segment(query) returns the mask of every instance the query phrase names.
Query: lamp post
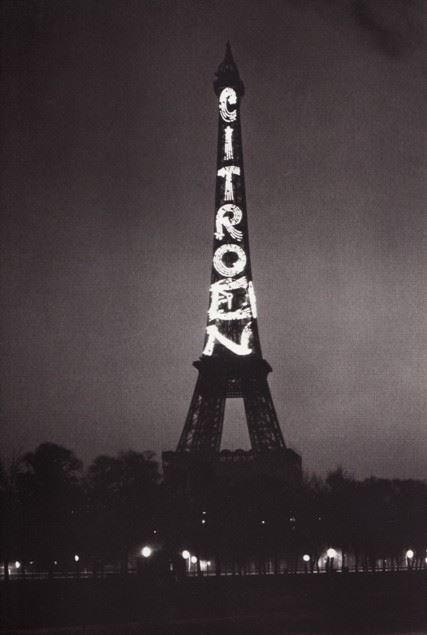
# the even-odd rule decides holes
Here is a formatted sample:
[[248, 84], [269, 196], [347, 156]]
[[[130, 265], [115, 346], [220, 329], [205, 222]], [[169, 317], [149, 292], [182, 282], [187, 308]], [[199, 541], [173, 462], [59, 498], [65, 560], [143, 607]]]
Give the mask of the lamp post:
[[304, 554], [302, 558], [304, 563], [304, 573], [307, 573], [308, 571], [308, 563], [310, 562], [310, 558], [311, 559], [309, 554]]
[[189, 563], [190, 561], [190, 566], [193, 565], [194, 565], [194, 573], [197, 571], [196, 566], [198, 562], [198, 558], [194, 555], [193, 554], [190, 558]]
[[78, 554], [76, 554], [75, 553], [74, 558], [76, 573], [76, 577], [79, 578], [80, 576], [80, 558]]
[[333, 548], [329, 548], [327, 551], [327, 571], [333, 571], [334, 569], [334, 560], [337, 556], [337, 551]]
[[145, 545], [140, 549], [139, 553], [141, 557], [137, 559], [136, 564], [137, 570], [137, 575], [142, 576], [148, 577], [152, 569], [152, 565], [151, 558], [154, 552], [153, 548], [148, 545]]
[[191, 565], [190, 560], [191, 556], [190, 552], [186, 549], [184, 550], [183, 550], [181, 554], [183, 559], [187, 562], [186, 571], [188, 573], [190, 573], [190, 569]]
[[408, 549], [406, 552], [407, 569], [410, 570], [412, 569], [414, 555], [414, 551], [412, 549]]

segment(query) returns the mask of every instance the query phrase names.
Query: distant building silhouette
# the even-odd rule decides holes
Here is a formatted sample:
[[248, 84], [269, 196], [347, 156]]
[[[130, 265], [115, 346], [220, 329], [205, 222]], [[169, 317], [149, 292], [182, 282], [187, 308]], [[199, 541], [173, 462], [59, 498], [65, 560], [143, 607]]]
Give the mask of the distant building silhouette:
[[[286, 446], [280, 427], [266, 377], [272, 369], [262, 357], [257, 321], [256, 301], [252, 278], [249, 244], [240, 117], [240, 101], [244, 93], [244, 86], [233, 58], [230, 46], [227, 42], [225, 58], [218, 68], [214, 88], [219, 101], [219, 113], [213, 256], [209, 306], [204, 348], [200, 359], [193, 363], [199, 374], [186, 421], [176, 451], [162, 453], [166, 480], [185, 480], [190, 473], [194, 476], [209, 470], [217, 477], [236, 478], [263, 474], [280, 478], [290, 483], [299, 482], [301, 477], [301, 457]], [[227, 398], [243, 398], [251, 446], [251, 450], [221, 451], [221, 442], [225, 405]]]

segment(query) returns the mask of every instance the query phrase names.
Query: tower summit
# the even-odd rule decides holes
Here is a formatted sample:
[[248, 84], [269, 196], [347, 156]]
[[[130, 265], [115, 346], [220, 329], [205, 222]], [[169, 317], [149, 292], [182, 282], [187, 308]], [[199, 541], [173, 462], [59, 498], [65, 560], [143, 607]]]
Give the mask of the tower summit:
[[279, 470], [294, 480], [301, 472], [301, 459], [296, 453], [286, 448], [266, 379], [271, 367], [262, 357], [257, 318], [256, 301], [251, 269], [242, 143], [240, 108], [244, 87], [228, 42], [225, 57], [218, 69], [213, 86], [218, 99], [218, 136], [212, 266], [207, 323], [202, 356], [194, 365], [199, 373], [186, 421], [175, 453], [164, 453], [164, 461], [182, 462], [184, 456], [213, 461], [220, 458], [221, 441], [226, 398], [243, 398], [252, 450], [244, 457], [254, 462], [273, 456]]

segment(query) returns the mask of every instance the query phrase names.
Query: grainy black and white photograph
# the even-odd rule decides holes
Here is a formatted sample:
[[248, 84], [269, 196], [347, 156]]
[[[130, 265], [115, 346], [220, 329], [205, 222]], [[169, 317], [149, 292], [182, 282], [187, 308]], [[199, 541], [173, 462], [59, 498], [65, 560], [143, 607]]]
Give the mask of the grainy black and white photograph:
[[427, 634], [427, 353], [426, 0], [2, 0], [0, 7], [1, 92], [0, 96], [1, 166], [0, 634], [283, 635]]

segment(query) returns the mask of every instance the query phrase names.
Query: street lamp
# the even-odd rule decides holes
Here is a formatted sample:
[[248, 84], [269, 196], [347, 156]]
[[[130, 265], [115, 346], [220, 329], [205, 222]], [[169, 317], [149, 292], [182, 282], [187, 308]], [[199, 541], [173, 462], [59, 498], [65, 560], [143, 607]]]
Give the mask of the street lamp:
[[406, 551], [407, 567], [409, 569], [413, 568], [412, 567], [412, 561], [414, 557], [414, 552], [411, 548]]
[[198, 562], [198, 558], [194, 555], [192, 555], [188, 561], [188, 568], [189, 574], [191, 571], [191, 565], [196, 565]]
[[308, 571], [308, 563], [310, 562], [310, 558], [311, 559], [309, 554], [304, 554], [302, 557], [304, 564], [304, 573], [307, 573]]
[[152, 554], [153, 551], [151, 547], [147, 546], [144, 546], [141, 550], [141, 555], [145, 558], [149, 558]]
[[329, 571], [333, 571], [334, 565], [334, 560], [337, 556], [337, 551], [333, 548], [328, 548], [327, 552], [326, 553], [327, 557], [326, 566], [326, 570]]
[[21, 562], [19, 561], [15, 561], [15, 568], [18, 569], [21, 567]]
[[79, 564], [80, 558], [78, 554], [76, 554], [75, 553], [74, 558], [76, 573], [76, 577], [79, 578], [80, 578], [80, 566]]
[[181, 553], [182, 558], [186, 561], [186, 572], [189, 573], [190, 573], [191, 565], [191, 559], [190, 561], [191, 556], [190, 552], [186, 549], [184, 549]]

